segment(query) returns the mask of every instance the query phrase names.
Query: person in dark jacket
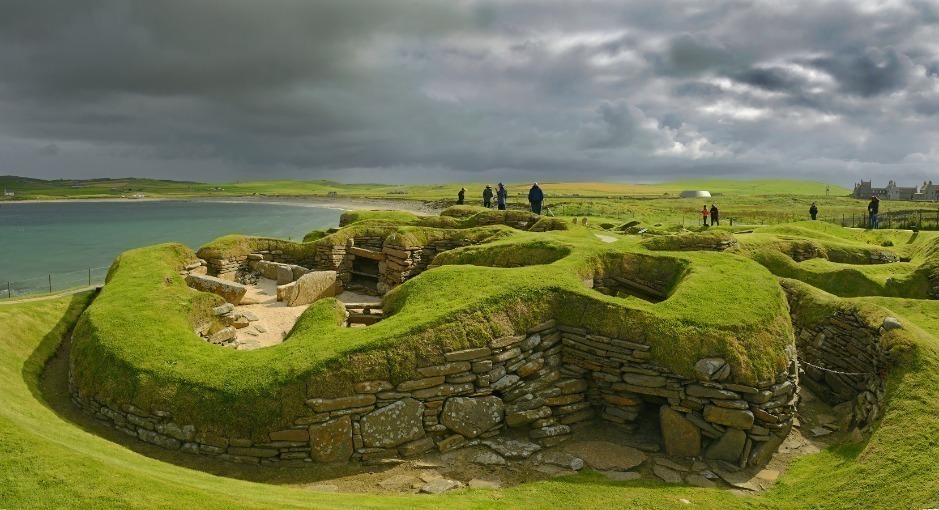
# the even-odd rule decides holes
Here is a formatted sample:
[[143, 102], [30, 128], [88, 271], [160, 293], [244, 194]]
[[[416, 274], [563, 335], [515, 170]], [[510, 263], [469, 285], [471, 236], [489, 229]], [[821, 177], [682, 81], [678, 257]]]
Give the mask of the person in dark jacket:
[[868, 227], [874, 229], [878, 228], [879, 224], [879, 220], [878, 216], [879, 212], [879, 199], [875, 196], [870, 196], [871, 200], [868, 206], [869, 220]]
[[457, 205], [463, 205], [464, 203], [466, 188], [464, 187], [458, 192], [458, 196]]
[[507, 190], [503, 184], [499, 182], [497, 190], [497, 202], [498, 210], [506, 210], [506, 202], [508, 194]]
[[483, 206], [487, 208], [491, 208], [492, 203], [493, 191], [491, 185], [486, 185], [485, 189], [482, 194], [483, 198]]
[[530, 190], [528, 195], [528, 199], [530, 203], [531, 210], [534, 214], [539, 215], [541, 214], [543, 199], [544, 201], [544, 195], [542, 190], [538, 185], [538, 183], [534, 183]]
[[816, 219], [818, 213], [818, 209], [815, 203], [813, 202], [809, 210], [810, 215], [812, 220], [816, 220]]
[[718, 208], [713, 203], [710, 209], [710, 226], [719, 225], [719, 213]]

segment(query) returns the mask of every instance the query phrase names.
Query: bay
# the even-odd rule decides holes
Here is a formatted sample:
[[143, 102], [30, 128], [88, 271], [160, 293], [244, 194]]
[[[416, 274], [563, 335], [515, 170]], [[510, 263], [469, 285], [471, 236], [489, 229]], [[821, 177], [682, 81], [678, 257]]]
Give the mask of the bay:
[[311, 230], [336, 226], [342, 211], [338, 209], [279, 203], [190, 201], [144, 201], [140, 202], [97, 202], [3, 203], [0, 207], [0, 298], [6, 297], [6, 282], [12, 282], [13, 295], [48, 291], [48, 275], [52, 274], [54, 290], [87, 284], [88, 269], [92, 269], [92, 280], [99, 282], [117, 255], [126, 250], [166, 242], [180, 242], [195, 250], [217, 237], [232, 234], [253, 235], [298, 240]]

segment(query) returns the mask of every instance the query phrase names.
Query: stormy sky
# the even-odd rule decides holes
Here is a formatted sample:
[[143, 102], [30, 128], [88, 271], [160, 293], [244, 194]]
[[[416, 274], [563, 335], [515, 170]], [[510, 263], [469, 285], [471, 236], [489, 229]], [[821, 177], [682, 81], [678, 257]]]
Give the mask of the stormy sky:
[[939, 1], [787, 1], [783, 2], [634, 0], [153, 0], [5, 0], [0, 3], [0, 173], [49, 178], [140, 176], [207, 181], [287, 178], [332, 179], [349, 182], [566, 181], [654, 182], [684, 178], [787, 178], [819, 180], [848, 186], [862, 178], [912, 185], [925, 179], [939, 180]]

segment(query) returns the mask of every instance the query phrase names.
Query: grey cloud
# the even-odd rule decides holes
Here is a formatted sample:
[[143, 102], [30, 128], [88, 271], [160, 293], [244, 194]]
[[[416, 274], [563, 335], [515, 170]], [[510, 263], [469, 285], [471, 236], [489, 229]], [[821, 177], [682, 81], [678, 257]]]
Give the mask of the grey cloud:
[[736, 81], [771, 91], [784, 91], [798, 88], [801, 84], [799, 80], [794, 79], [783, 69], [776, 67], [761, 68], [757, 67], [743, 71], [732, 76]]
[[691, 76], [710, 71], [729, 69], [740, 66], [741, 56], [734, 54], [726, 49], [696, 38], [688, 34], [683, 34], [669, 41], [666, 49], [661, 54], [650, 56], [656, 63], [657, 70], [661, 73], [668, 75], [681, 76]]
[[843, 91], [867, 97], [891, 92], [899, 89], [906, 85], [911, 66], [909, 58], [892, 48], [881, 49], [877, 48], [869, 48], [861, 53], [831, 56], [809, 60], [810, 64], [828, 73], [838, 81]]
[[817, 2], [798, 0], [781, 5], [724, 0], [703, 4], [693, 0], [577, 3], [557, 0], [438, 2], [432, 0], [272, 1], [225, 0], [134, 2], [115, 0], [12, 0], [0, 5], [0, 172], [48, 176], [144, 175], [203, 179], [291, 177], [366, 181], [564, 179], [658, 180], [689, 176], [805, 176], [849, 184], [873, 171], [894, 171], [898, 180], [933, 170], [934, 140], [939, 139], [938, 56], [933, 39], [936, 8], [926, 1], [876, 7], [852, 1]]

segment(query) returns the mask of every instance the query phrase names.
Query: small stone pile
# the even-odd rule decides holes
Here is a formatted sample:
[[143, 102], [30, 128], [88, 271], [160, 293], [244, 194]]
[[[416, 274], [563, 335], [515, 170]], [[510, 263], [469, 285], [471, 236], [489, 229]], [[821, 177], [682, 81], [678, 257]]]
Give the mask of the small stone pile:
[[223, 327], [213, 332], [207, 328], [197, 331], [211, 343], [222, 346], [237, 348], [240, 344], [238, 336], [239, 330], [251, 336], [255, 336], [266, 331], [264, 327], [256, 322], [260, 319], [250, 311], [237, 312], [231, 302], [212, 308], [213, 315]]

